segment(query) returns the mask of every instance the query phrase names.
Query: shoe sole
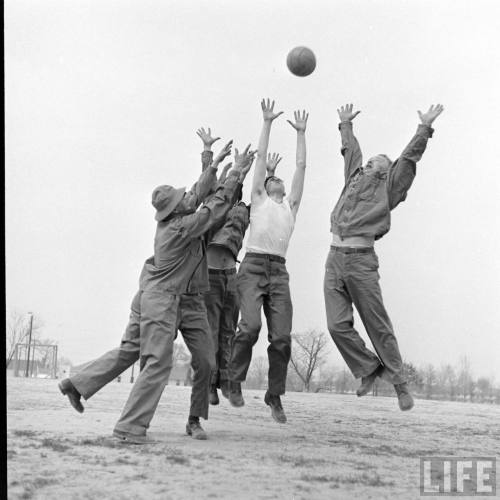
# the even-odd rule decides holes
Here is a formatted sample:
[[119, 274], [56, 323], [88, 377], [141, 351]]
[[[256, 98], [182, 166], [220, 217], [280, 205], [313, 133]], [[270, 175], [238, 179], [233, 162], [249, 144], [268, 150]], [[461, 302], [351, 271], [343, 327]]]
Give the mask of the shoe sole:
[[402, 408], [404, 407], [399, 406], [400, 410], [403, 411], [407, 411], [411, 410], [414, 406], [414, 404], [413, 402], [410, 406], [406, 407]]
[[271, 415], [272, 417], [277, 423], [282, 424], [287, 423], [287, 422], [286, 415], [284, 420], [279, 420], [275, 415], [274, 410], [273, 412], [273, 407], [266, 401], [265, 400], [265, 404], [269, 406], [271, 410]]
[[193, 439], [202, 440], [207, 440], [207, 436], [204, 432], [204, 434], [193, 435], [193, 432], [188, 428], [186, 428], [186, 432], [188, 436], [192, 437]]
[[271, 409], [271, 414], [273, 419], [278, 423], [280, 424], [284, 424], [287, 423], [287, 419], [283, 420], [279, 420], [275, 415], [273, 411]]
[[373, 386], [368, 389], [369, 390], [361, 391], [356, 391], [357, 398], [358, 397], [362, 397], [366, 395], [372, 390]]
[[150, 444], [154, 444], [156, 441], [146, 437], [137, 436], [120, 434], [113, 431], [113, 438], [124, 444], [143, 445]]
[[61, 383], [62, 382], [58, 383], [58, 387], [63, 396], [64, 396], [68, 397], [68, 399], [71, 405], [78, 413], [82, 413], [84, 412], [84, 408], [82, 404], [78, 402], [79, 406], [73, 403], [73, 402], [71, 398], [67, 395], [67, 391], [62, 387]]

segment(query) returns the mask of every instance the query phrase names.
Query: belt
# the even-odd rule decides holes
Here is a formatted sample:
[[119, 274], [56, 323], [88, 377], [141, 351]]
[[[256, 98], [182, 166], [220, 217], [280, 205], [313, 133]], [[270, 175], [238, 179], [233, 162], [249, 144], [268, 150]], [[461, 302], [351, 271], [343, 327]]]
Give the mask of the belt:
[[236, 273], [236, 268], [232, 267], [234, 268], [222, 269], [209, 268], [208, 270], [209, 274], [216, 275], [230, 275]]
[[266, 259], [270, 261], [276, 261], [282, 263], [286, 263], [286, 259], [280, 256], [271, 254], [267, 254], [252, 252], [247, 252], [244, 257], [257, 257]]
[[367, 253], [374, 252], [374, 248], [372, 247], [343, 247], [333, 246], [332, 244], [331, 248], [335, 251], [347, 254], [355, 253]]

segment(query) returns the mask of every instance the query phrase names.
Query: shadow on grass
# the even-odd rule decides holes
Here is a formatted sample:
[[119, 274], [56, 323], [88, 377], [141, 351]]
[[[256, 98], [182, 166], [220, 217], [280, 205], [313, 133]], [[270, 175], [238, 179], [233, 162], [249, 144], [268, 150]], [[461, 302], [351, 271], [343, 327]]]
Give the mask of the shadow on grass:
[[300, 478], [303, 481], [310, 482], [333, 483], [333, 487], [337, 487], [343, 484], [360, 485], [374, 487], [380, 487], [393, 486], [395, 485], [394, 481], [386, 481], [380, 478], [380, 476], [376, 473], [368, 473], [364, 472], [360, 474], [340, 475], [322, 475], [302, 474]]

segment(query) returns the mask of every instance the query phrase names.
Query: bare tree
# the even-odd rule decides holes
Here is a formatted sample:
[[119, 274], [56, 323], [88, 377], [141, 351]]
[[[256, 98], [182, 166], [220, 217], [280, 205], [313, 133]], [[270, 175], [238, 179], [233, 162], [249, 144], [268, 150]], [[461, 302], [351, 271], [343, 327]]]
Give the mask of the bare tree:
[[185, 364], [191, 360], [191, 356], [186, 347], [184, 343], [178, 341], [174, 343], [173, 358], [173, 362], [172, 367], [176, 366], [179, 364]]
[[310, 330], [304, 333], [298, 333], [292, 334], [293, 341], [292, 346], [291, 364], [295, 372], [302, 382], [305, 390], [309, 392], [312, 379], [316, 370], [322, 366], [326, 360], [329, 345], [328, 340], [324, 332], [319, 332], [315, 330]]
[[422, 371], [422, 377], [424, 386], [425, 394], [425, 399], [431, 399], [435, 391], [437, 384], [437, 376], [435, 368], [432, 364], [427, 364]]
[[[30, 325], [29, 320], [29, 315], [16, 310], [12, 310], [6, 322], [6, 341], [7, 367], [8, 367], [14, 355], [17, 343], [28, 342], [28, 338]], [[39, 335], [44, 323], [36, 316], [34, 316], [32, 327], [32, 343]]]
[[490, 403], [493, 398], [493, 394], [494, 384], [492, 378], [483, 377], [479, 377], [476, 383], [480, 396], [482, 402], [486, 401]]
[[473, 381], [469, 361], [466, 355], [462, 355], [459, 362], [458, 375], [458, 383], [459, 389], [464, 401], [465, 401], [469, 395], [472, 402], [473, 397]]
[[258, 356], [260, 357], [253, 358], [247, 375], [246, 382], [246, 386], [250, 389], [262, 389], [267, 381], [268, 366], [268, 362], [267, 358], [263, 356]]
[[438, 387], [442, 393], [445, 399], [455, 400], [458, 390], [457, 381], [457, 377], [454, 369], [451, 365], [447, 364], [447, 365], [442, 366], [438, 372], [437, 379], [438, 377]]

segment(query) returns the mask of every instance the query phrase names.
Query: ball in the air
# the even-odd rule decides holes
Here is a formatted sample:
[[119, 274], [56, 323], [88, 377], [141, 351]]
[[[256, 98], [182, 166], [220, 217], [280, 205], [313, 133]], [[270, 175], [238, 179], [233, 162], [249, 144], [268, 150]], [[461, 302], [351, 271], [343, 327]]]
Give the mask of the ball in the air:
[[288, 68], [294, 75], [302, 77], [310, 75], [314, 70], [316, 66], [316, 58], [313, 52], [308, 47], [298, 46], [293, 49], [288, 53], [287, 60], [287, 64]]

